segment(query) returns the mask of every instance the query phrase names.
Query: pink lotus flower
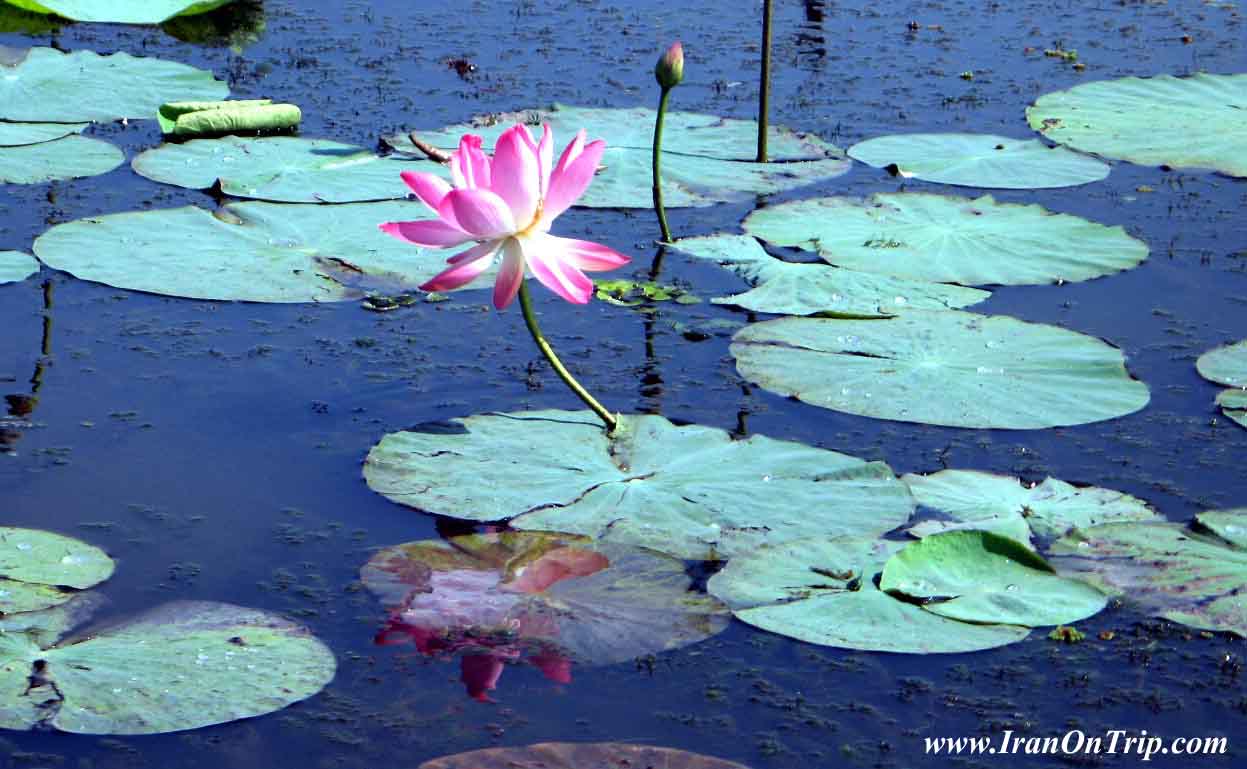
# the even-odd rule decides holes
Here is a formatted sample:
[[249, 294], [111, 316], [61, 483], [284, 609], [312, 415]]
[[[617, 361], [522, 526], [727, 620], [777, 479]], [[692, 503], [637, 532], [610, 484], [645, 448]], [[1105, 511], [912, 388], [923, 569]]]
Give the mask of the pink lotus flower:
[[551, 223], [583, 194], [592, 180], [606, 145], [600, 140], [585, 144], [586, 134], [582, 129], [553, 164], [553, 136], [547, 124], [539, 143], [535, 143], [526, 126], [517, 124], [500, 135], [492, 159], [483, 153], [481, 136], [465, 135], [449, 163], [454, 186], [429, 172], [403, 172], [402, 178], [414, 192], [439, 218], [435, 220], [383, 223], [379, 228], [393, 236], [423, 247], [450, 248], [472, 242], [476, 244], [447, 260], [452, 266], [421, 286], [422, 291], [443, 291], [461, 287], [485, 272], [500, 252], [503, 262], [494, 285], [493, 304], [502, 310], [516, 297], [527, 267], [540, 282], [571, 303], [587, 303], [593, 294], [593, 284], [582, 272], [615, 269], [630, 259], [600, 244], [549, 235]]

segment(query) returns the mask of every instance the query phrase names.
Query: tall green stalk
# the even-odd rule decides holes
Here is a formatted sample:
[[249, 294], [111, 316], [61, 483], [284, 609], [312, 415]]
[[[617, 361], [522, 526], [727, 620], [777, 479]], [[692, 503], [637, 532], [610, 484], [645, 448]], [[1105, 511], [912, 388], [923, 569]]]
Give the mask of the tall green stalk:
[[653, 194], [653, 203], [660, 225], [663, 242], [672, 242], [672, 237], [667, 220], [663, 199], [661, 179], [661, 150], [664, 119], [671, 88], [665, 87], [662, 90], [655, 123], [652, 160]]
[[771, 61], [772, 35], [772, 0], [764, 0], [761, 65], [759, 95], [759, 106], [757, 152], [756, 160], [760, 163], [768, 162], [768, 151], [767, 147], [769, 114], [770, 73]]

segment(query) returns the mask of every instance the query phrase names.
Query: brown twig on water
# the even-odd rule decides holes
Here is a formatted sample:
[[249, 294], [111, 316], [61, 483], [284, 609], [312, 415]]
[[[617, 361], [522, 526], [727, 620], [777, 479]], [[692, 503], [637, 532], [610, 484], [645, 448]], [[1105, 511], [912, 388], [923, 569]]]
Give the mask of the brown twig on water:
[[431, 160], [444, 164], [449, 162], [451, 158], [449, 154], [421, 140], [413, 130], [408, 136], [413, 145]]

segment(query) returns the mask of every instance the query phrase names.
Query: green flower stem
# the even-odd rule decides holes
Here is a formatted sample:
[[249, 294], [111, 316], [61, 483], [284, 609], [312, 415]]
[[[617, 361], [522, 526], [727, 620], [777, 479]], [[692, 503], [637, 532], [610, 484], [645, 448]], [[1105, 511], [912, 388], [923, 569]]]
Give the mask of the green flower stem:
[[654, 131], [652, 165], [653, 187], [653, 203], [661, 228], [663, 242], [672, 242], [672, 238], [666, 217], [661, 186], [661, 149], [664, 118], [671, 88], [663, 88], [657, 113]]
[[521, 280], [518, 294], [522, 311], [527, 327], [537, 346], [561, 379], [581, 400], [603, 420], [609, 433], [617, 428], [617, 419], [590, 394], [571, 374], [562, 363], [540, 330], [531, 302], [526, 280]]
[[767, 141], [768, 137], [770, 74], [772, 39], [772, 0], [764, 0], [762, 51], [760, 81], [757, 153], [756, 161], [760, 163], [768, 162]]

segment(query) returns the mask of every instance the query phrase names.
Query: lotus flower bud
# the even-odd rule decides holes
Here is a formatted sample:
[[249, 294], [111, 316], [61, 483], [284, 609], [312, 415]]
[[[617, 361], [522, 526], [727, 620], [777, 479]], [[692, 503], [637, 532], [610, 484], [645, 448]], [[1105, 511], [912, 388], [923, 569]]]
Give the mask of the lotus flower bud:
[[682, 45], [678, 40], [661, 56], [655, 67], [655, 74], [657, 81], [663, 89], [672, 88], [682, 82], [684, 61]]

